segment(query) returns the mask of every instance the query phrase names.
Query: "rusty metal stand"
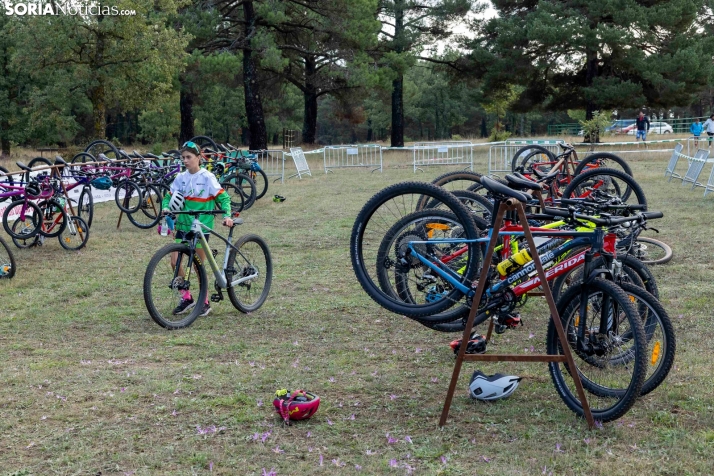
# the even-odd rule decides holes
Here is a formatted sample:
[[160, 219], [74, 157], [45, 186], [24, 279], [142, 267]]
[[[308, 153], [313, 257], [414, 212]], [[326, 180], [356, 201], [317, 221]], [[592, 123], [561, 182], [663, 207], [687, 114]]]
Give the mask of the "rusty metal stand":
[[[530, 355], [508, 354], [472, 354], [466, 355], [466, 345], [461, 345], [457, 355], [453, 373], [440, 420], [439, 426], [445, 426], [463, 362], [467, 361], [489, 361], [493, 362], [508, 361], [533, 362], [565, 362], [576, 387], [578, 396], [582, 405], [584, 414], [590, 428], [594, 428], [594, 420], [588, 404], [582, 384], [573, 360], [566, 336], [551, 292], [546, 280], [542, 264], [537, 254], [533, 253], [533, 258], [542, 286], [559, 339], [562, 344], [563, 355]], [[534, 241], [525, 213], [522, 203], [512, 198], [501, 203], [498, 209], [488, 249], [486, 253], [473, 302], [463, 334], [462, 343], [468, 342], [470, 337], [480, 301], [487, 284], [487, 278], [498, 236], [498, 231], [502, 224], [505, 213], [509, 211], [516, 210], [523, 229], [524, 235], [531, 250], [537, 250]], [[491, 321], [488, 338], [490, 338], [493, 321]]]

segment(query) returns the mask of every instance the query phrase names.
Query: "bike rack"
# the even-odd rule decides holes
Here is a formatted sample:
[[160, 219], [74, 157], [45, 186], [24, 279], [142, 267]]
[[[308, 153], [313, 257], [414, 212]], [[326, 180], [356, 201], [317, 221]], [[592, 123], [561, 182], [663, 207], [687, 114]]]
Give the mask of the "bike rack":
[[[459, 349], [439, 424], [442, 428], [446, 423], [463, 362], [468, 361], [485, 361], [496, 362], [507, 361], [530, 362], [565, 362], [576, 387], [577, 393], [582, 405], [584, 414], [590, 428], [594, 427], [595, 423], [579, 376], [573, 360], [569, 345], [562, 345], [563, 355], [529, 355], [507, 354], [466, 354], [467, 343], [471, 334], [475, 317], [478, 311], [478, 305], [484, 292], [495, 246], [499, 235], [497, 231], [501, 226], [506, 212], [515, 210], [523, 227], [523, 232], [531, 250], [537, 249], [525, 213], [523, 204], [515, 199], [511, 198], [500, 204], [497, 213], [487, 251], [484, 260], [475, 295], [462, 338], [462, 344]], [[542, 287], [561, 343], [568, 343], [549, 285], [545, 284]], [[533, 260], [542, 284], [547, 282], [542, 264], [537, 254], [533, 252]], [[494, 324], [492, 319], [488, 331], [487, 340], [490, 339]]]

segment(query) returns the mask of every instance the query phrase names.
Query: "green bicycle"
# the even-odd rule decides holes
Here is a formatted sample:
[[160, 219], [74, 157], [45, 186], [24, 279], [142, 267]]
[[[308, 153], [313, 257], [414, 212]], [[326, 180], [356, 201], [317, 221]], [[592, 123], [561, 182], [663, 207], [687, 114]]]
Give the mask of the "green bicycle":
[[204, 303], [208, 295], [208, 280], [207, 273], [196, 250], [199, 244], [205, 250], [210, 250], [204, 230], [210, 231], [212, 235], [226, 244], [224, 261], [221, 268], [215, 261], [216, 251], [206, 253], [206, 259], [215, 277], [215, 293], [211, 295], [211, 301], [219, 302], [224, 299], [222, 290], [226, 290], [233, 306], [245, 314], [259, 309], [268, 297], [272, 280], [272, 260], [267, 243], [259, 236], [252, 234], [243, 235], [231, 244], [234, 229], [244, 221], [237, 217], [226, 238], [205, 226], [198, 219], [199, 215], [225, 213], [220, 210], [208, 211], [180, 211], [172, 214], [185, 214], [193, 216], [192, 224], [182, 243], [172, 243], [163, 247], [152, 257], [145, 272], [143, 290], [146, 307], [154, 322], [168, 329], [177, 329], [189, 326], [200, 314], [202, 305], [194, 305], [187, 314], [175, 313], [177, 304], [190, 292], [196, 303]]

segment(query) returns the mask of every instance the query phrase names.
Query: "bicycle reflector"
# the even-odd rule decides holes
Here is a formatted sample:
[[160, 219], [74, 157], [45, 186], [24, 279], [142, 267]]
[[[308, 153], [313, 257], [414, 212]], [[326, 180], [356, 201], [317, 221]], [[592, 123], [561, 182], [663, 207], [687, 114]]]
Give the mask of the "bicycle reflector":
[[287, 199], [286, 198], [280, 195], [274, 195], [273, 200], [274, 202], [279, 203], [283, 202]]

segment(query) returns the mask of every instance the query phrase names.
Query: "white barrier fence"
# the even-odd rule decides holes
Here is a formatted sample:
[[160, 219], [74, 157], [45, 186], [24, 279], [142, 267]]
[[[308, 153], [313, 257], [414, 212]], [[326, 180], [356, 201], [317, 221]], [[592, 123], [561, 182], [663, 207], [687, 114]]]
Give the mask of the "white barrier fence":
[[473, 144], [470, 142], [430, 143], [421, 142], [417, 143], [413, 146], [413, 163], [414, 173], [418, 170], [424, 171], [422, 167], [437, 165], [466, 165], [469, 170], [473, 170]]
[[326, 146], [323, 150], [323, 157], [325, 174], [337, 168], [371, 168], [373, 172], [377, 170], [383, 172], [383, 162], [382, 149], [380, 145], [372, 144], [363, 144], [359, 145], [350, 145]]
[[274, 182], [279, 179], [284, 184], [285, 164], [285, 153], [281, 150], [251, 150], [250, 153], [255, 154], [261, 169], [265, 172], [267, 177], [277, 177]]
[[688, 169], [684, 177], [682, 177], [682, 186], [691, 182], [692, 186], [692, 191], [696, 186], [705, 187], [697, 181], [699, 176], [705, 165], [708, 161], [707, 161], [709, 153], [708, 149], [699, 149], [693, 157], [687, 159], [690, 160]]
[[512, 173], [512, 161], [517, 152], [522, 148], [529, 145], [539, 145], [556, 155], [561, 151], [559, 144], [564, 143], [562, 140], [513, 140], [500, 143], [496, 143], [490, 147], [488, 157], [488, 170], [489, 175], [501, 172]]
[[308, 165], [302, 148], [299, 147], [290, 149], [290, 154], [293, 159], [295, 165], [297, 170], [297, 173], [290, 176], [287, 178], [291, 178], [297, 176], [301, 179], [303, 174], [311, 176], [311, 172]]
[[675, 147], [669, 162], [665, 171], [665, 178], [669, 177], [668, 183], [674, 178], [683, 178], [675, 172], [676, 166], [680, 157], [683, 149], [683, 145], [679, 142]]

